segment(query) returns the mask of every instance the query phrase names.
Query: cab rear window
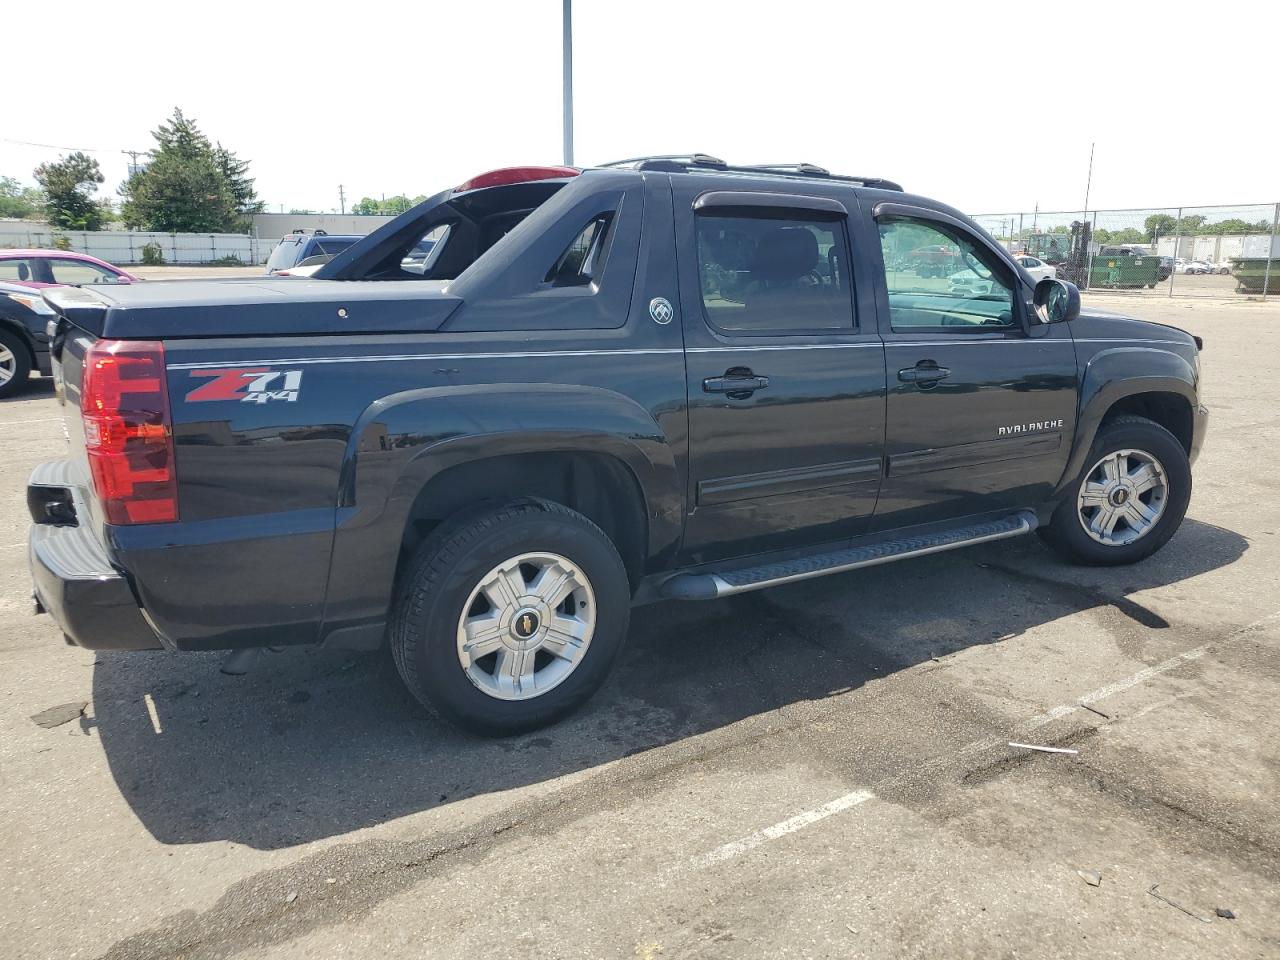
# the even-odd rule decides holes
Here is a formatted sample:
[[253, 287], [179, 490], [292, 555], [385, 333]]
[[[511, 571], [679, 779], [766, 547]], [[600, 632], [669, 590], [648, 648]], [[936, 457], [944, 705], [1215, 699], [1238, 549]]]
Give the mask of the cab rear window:
[[283, 269], [293, 266], [297, 261], [302, 241], [295, 238], [284, 238], [272, 252], [266, 264], [268, 271]]

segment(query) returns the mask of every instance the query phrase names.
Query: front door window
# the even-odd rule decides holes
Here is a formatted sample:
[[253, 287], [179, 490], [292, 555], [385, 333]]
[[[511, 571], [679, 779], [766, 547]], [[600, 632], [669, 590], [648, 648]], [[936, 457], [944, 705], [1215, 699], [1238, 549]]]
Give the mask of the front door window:
[[988, 250], [959, 232], [949, 232], [939, 224], [905, 218], [880, 221], [879, 226], [889, 300], [891, 328], [897, 332], [921, 332], [943, 327], [949, 332], [1011, 327], [1016, 324], [1014, 282]]

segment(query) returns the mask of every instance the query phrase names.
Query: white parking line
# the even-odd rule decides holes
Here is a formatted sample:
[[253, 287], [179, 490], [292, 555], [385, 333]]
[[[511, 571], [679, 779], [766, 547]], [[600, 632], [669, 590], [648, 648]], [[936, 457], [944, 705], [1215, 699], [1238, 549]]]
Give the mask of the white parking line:
[[50, 418], [45, 418], [9, 421], [0, 421], [0, 426], [7, 425], [15, 425], [39, 423], [52, 422], [58, 422], [62, 420], [62, 417], [54, 417]]
[[688, 865], [693, 869], [698, 869], [736, 857], [767, 842], [797, 831], [873, 798], [873, 794], [865, 790], [857, 790], [839, 797], [819, 807], [802, 813], [745, 837], [723, 845], [708, 853], [693, 859]]
[[145, 693], [143, 698], [155, 733], [158, 735], [162, 733], [162, 729], [158, 713], [151, 693]]
[[[1181, 653], [1159, 663], [1077, 697], [1074, 703], [1059, 705], [1015, 725], [1017, 731], [1030, 731], [1082, 709], [1081, 705], [1095, 703], [1140, 685], [1155, 677], [1202, 657], [1212, 649], [1233, 643], [1273, 622], [1280, 622], [1280, 610], [1243, 626], [1224, 637]], [[803, 829], [874, 798], [874, 793], [861, 789], [836, 798], [819, 807], [801, 813], [688, 860], [677, 869], [700, 869], [738, 857], [759, 846]], [[951, 754], [918, 764], [902, 781], [917, 780], [954, 761], [954, 757], [983, 751], [1008, 744], [1007, 735], [981, 738], [963, 746]]]

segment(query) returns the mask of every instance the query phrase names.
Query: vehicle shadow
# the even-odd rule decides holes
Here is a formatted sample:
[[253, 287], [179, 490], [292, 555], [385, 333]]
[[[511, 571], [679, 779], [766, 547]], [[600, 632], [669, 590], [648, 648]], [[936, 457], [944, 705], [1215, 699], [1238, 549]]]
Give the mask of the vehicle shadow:
[[54, 381], [52, 377], [42, 375], [38, 377], [34, 376], [20, 387], [11, 395], [0, 399], [0, 404], [15, 403], [27, 400], [49, 397], [55, 395]]
[[[483, 740], [456, 731], [429, 717], [403, 689], [387, 655], [301, 649], [266, 655], [258, 669], [244, 678], [221, 675], [219, 655], [101, 654], [93, 672], [94, 721], [115, 780], [134, 813], [158, 841], [175, 844], [225, 840], [270, 850], [338, 835], [459, 800], [545, 781], [711, 730], [796, 702], [827, 698], [952, 651], [1004, 639], [1081, 610], [1111, 605], [1141, 625], [1140, 638], [1170, 625], [1129, 595], [1187, 579], [1232, 563], [1249, 548], [1243, 536], [1189, 519], [1167, 549], [1138, 566], [1103, 571], [1065, 566], [1032, 537], [863, 570], [716, 602], [659, 604], [636, 609], [627, 648], [607, 685], [584, 710], [546, 730], [506, 740]], [[143, 698], [147, 693], [156, 707], [155, 725]]]

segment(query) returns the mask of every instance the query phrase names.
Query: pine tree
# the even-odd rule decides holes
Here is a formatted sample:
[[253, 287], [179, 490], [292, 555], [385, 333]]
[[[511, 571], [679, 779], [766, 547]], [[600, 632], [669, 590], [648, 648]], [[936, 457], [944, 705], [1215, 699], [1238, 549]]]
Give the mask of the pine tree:
[[248, 173], [248, 165], [220, 144], [215, 146], [194, 122], [175, 107], [174, 115], [152, 132], [157, 145], [148, 164], [122, 184], [119, 191], [123, 198], [122, 214], [128, 226], [150, 230], [180, 232], [237, 232], [248, 228], [247, 216], [262, 210]]

